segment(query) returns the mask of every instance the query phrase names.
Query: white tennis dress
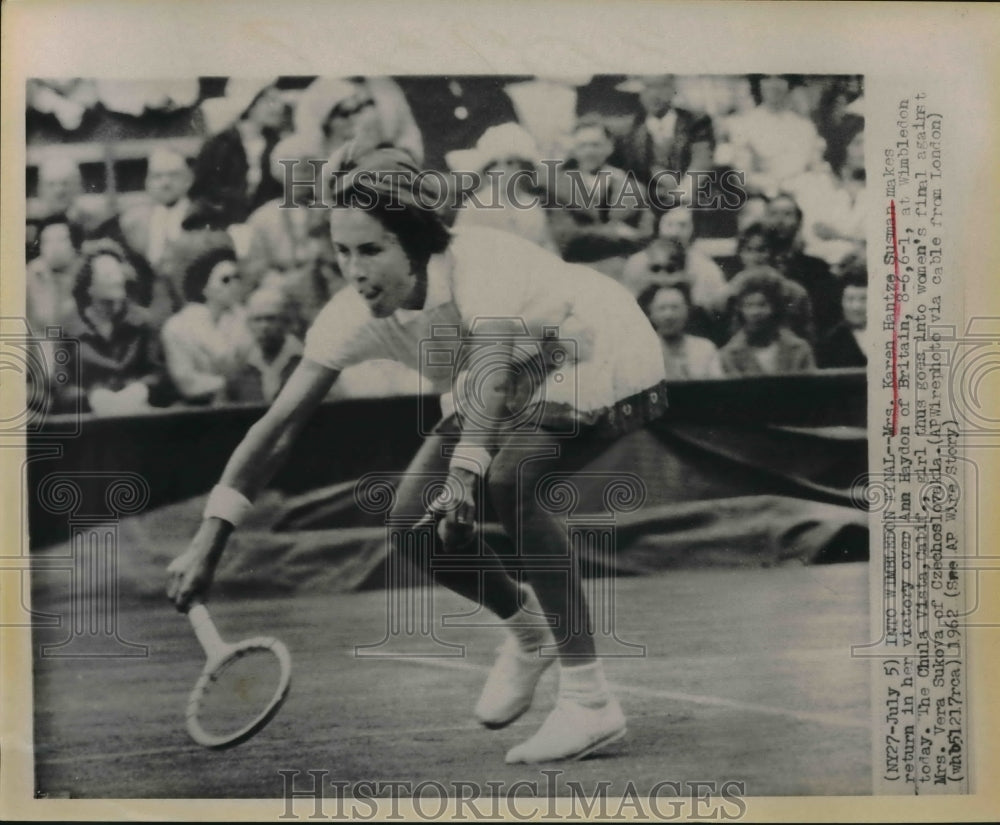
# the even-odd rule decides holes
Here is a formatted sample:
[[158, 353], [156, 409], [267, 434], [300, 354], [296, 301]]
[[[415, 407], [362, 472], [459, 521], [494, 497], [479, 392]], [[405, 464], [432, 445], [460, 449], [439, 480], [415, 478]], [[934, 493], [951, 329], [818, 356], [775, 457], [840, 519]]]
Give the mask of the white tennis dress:
[[550, 423], [569, 418], [580, 424], [626, 431], [660, 414], [666, 403], [664, 365], [658, 337], [631, 294], [614, 280], [584, 266], [566, 263], [555, 255], [518, 236], [482, 227], [471, 227], [455, 232], [447, 250], [428, 261], [426, 302], [422, 310], [400, 309], [387, 318], [375, 318], [355, 289], [343, 288], [319, 314], [306, 336], [305, 358], [337, 371], [370, 359], [392, 359], [418, 370], [442, 398], [442, 409], [447, 417], [457, 408], [451, 393], [458, 391], [458, 412], [464, 395], [475, 392], [474, 376], [487, 373], [497, 341], [514, 339], [515, 360], [525, 375], [532, 373], [530, 401], [525, 396], [516, 403], [541, 408]]

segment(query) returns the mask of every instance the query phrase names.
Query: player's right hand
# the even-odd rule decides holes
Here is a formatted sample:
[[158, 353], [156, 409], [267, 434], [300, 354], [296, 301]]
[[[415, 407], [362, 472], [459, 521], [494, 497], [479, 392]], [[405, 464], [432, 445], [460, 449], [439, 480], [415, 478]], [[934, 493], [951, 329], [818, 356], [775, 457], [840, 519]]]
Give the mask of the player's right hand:
[[186, 612], [194, 601], [204, 600], [211, 585], [217, 558], [225, 542], [225, 535], [214, 522], [219, 520], [213, 519], [204, 522], [184, 553], [174, 559], [168, 567], [167, 596], [180, 612]]

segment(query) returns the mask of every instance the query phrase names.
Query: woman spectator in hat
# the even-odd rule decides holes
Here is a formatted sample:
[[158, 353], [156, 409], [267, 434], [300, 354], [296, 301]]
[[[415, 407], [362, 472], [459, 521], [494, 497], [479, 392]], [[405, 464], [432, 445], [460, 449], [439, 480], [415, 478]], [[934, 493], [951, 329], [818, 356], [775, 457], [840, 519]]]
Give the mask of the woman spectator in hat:
[[452, 171], [478, 174], [480, 185], [460, 206], [454, 224], [456, 229], [478, 226], [502, 230], [517, 235], [551, 251], [558, 251], [552, 236], [547, 213], [541, 206], [541, 193], [538, 183], [539, 154], [535, 141], [525, 129], [516, 123], [506, 123], [486, 130], [472, 150], [455, 150], [447, 155], [447, 161]]

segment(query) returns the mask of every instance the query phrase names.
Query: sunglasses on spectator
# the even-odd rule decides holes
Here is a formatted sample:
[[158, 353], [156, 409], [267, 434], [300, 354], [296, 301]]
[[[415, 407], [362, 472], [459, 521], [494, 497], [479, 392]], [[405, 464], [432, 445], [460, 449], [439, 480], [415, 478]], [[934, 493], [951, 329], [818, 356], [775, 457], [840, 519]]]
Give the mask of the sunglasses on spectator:
[[224, 275], [220, 280], [223, 285], [227, 285], [233, 281], [241, 281], [241, 276], [235, 273], [233, 274]]
[[339, 105], [332, 110], [330, 114], [330, 118], [348, 118], [361, 112], [365, 109], [374, 105], [374, 99], [368, 98], [358, 102], [352, 107], [343, 105]]
[[661, 264], [655, 263], [649, 265], [649, 271], [655, 273], [674, 273], [679, 271], [676, 266], [668, 264]]

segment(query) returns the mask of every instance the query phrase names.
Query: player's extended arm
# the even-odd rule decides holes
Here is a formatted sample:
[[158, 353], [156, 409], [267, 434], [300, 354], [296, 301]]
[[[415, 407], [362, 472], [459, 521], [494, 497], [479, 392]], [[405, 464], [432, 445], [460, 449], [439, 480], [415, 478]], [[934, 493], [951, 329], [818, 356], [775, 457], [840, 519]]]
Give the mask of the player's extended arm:
[[219, 483], [211, 493], [201, 525], [186, 551], [175, 559], [168, 568], [169, 580], [166, 594], [182, 612], [196, 599], [205, 595], [210, 585], [213, 574], [230, 535], [250, 506], [251, 500], [263, 489], [286, 458], [300, 432], [340, 374], [307, 359], [301, 362], [265, 415], [252, 426], [229, 460]]

